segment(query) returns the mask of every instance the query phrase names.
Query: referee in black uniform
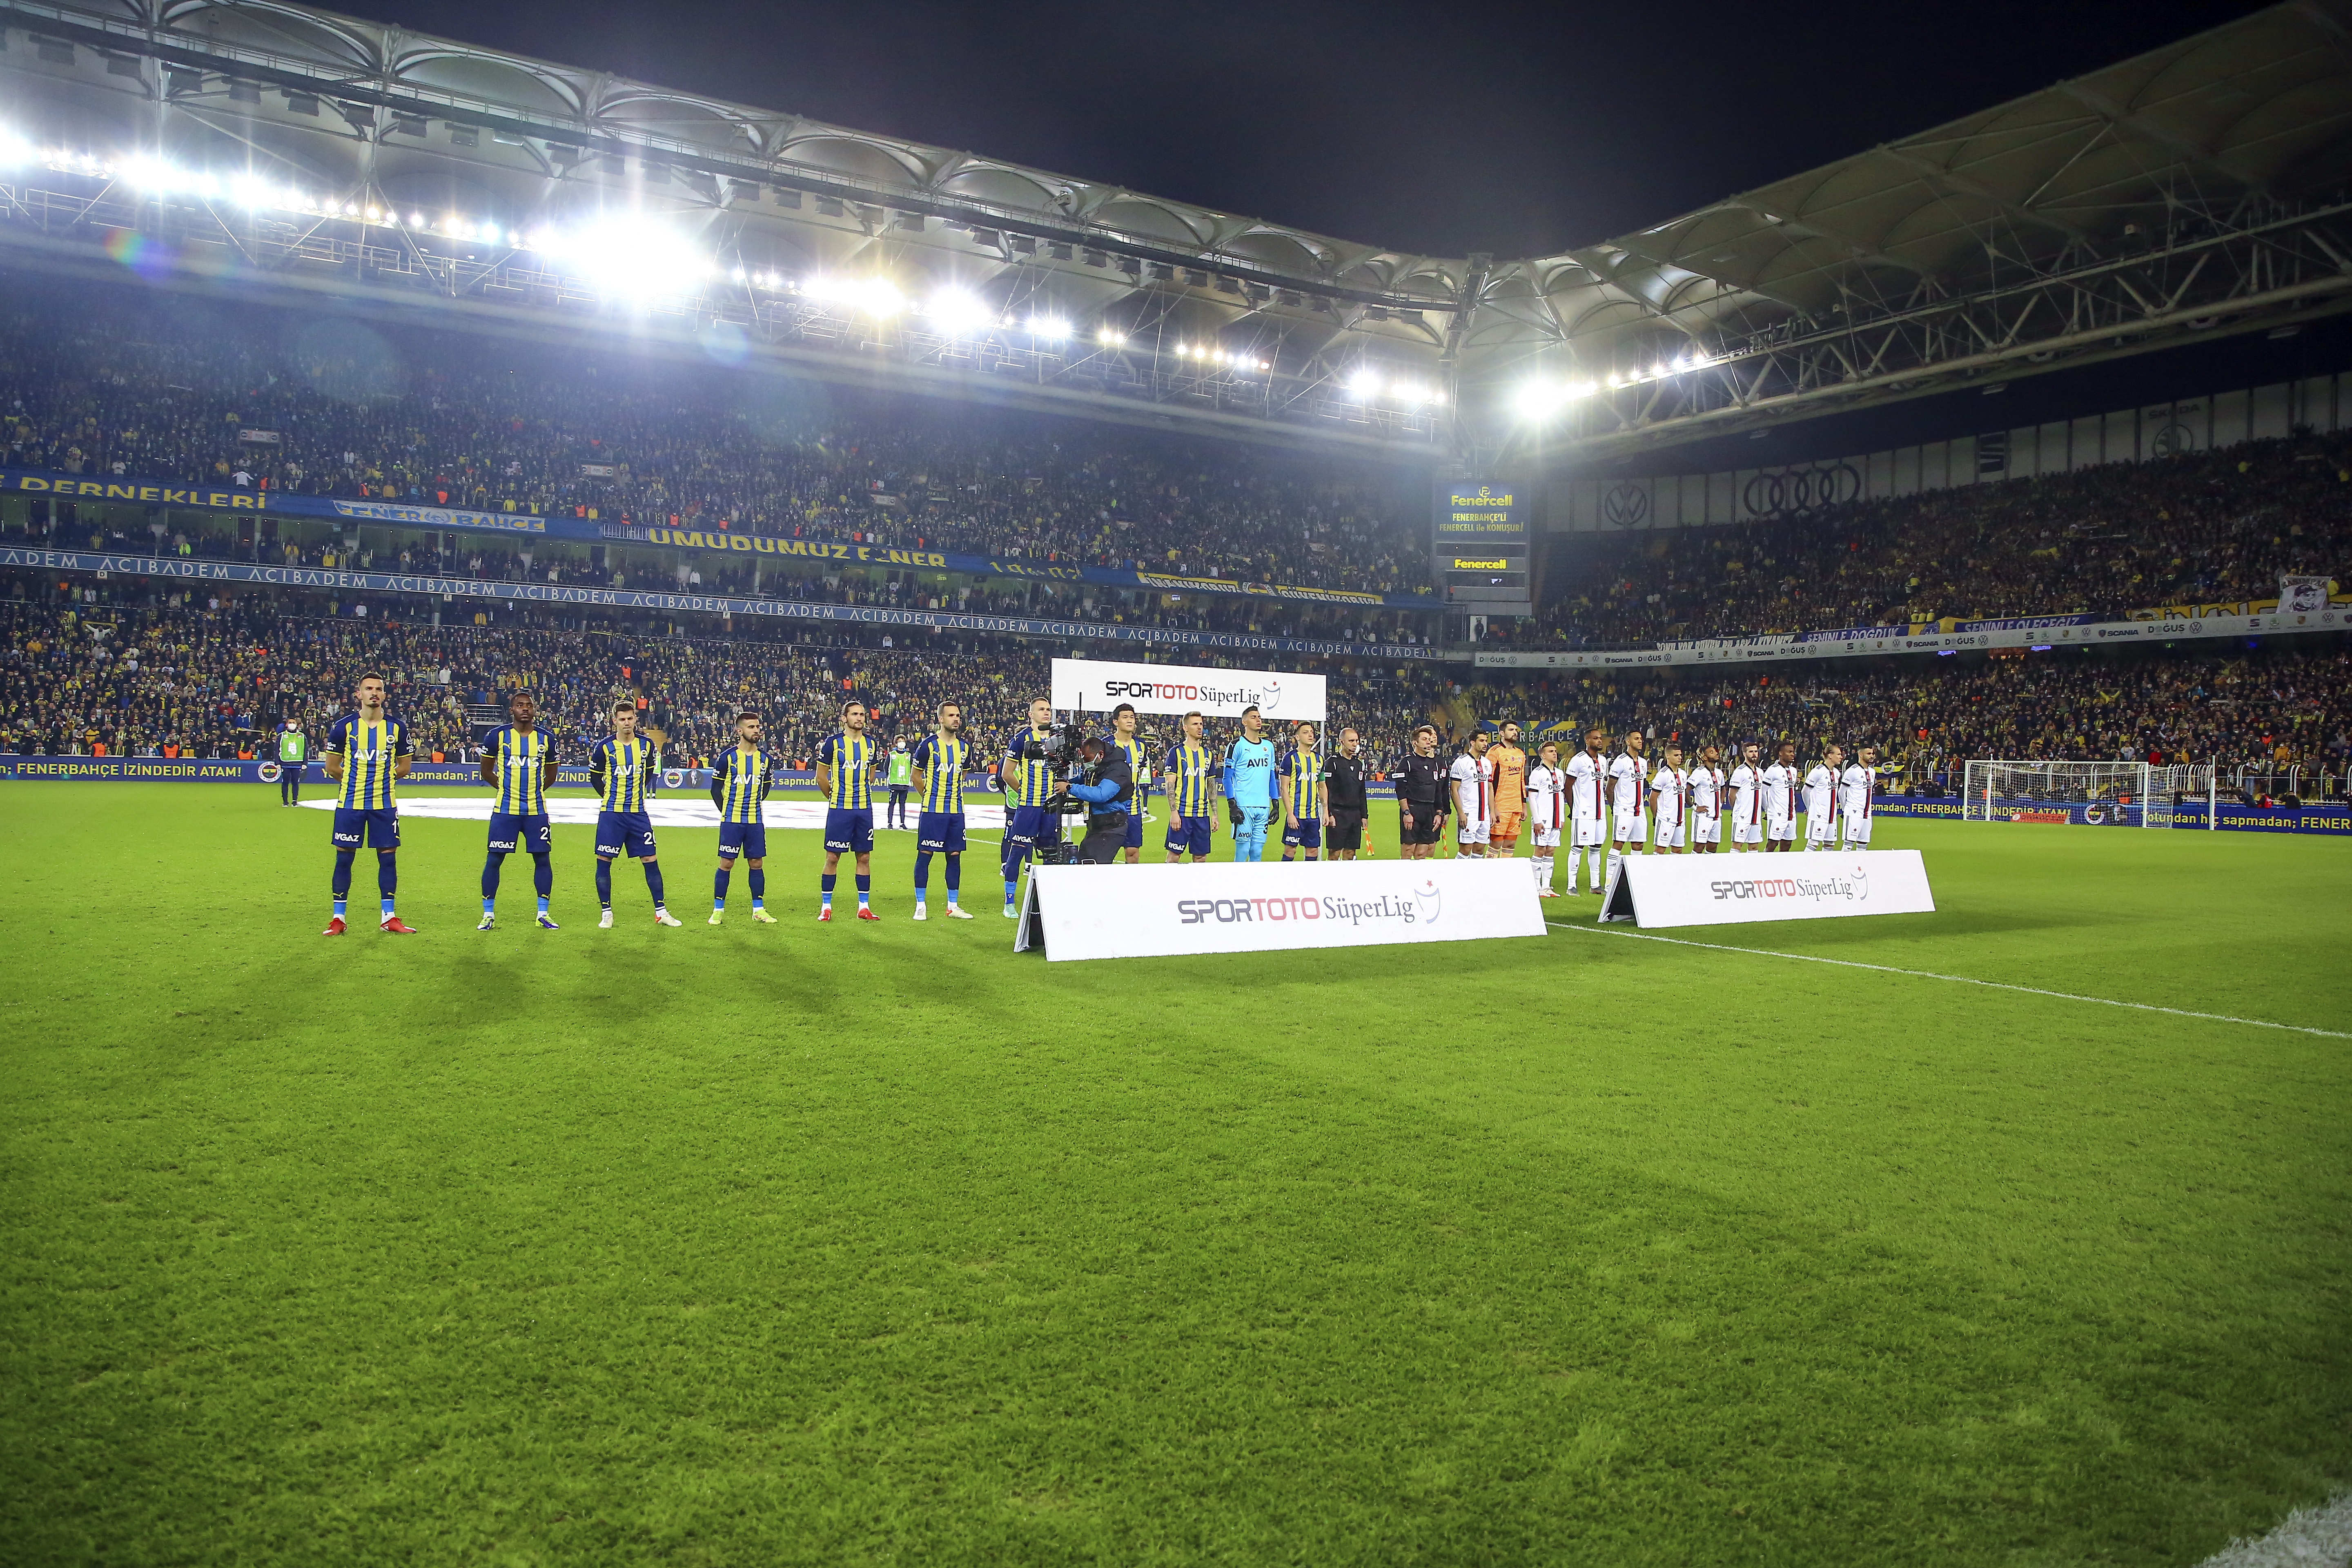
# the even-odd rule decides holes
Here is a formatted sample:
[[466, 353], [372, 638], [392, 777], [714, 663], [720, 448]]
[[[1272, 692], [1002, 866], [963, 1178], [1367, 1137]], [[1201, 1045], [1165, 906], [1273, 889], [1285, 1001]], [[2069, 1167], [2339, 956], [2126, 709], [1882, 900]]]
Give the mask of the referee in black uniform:
[[1436, 755], [1437, 732], [1433, 725], [1424, 723], [1414, 730], [1412, 752], [1404, 758], [1397, 776], [1397, 793], [1400, 807], [1400, 842], [1402, 857], [1407, 859], [1429, 858], [1431, 848], [1440, 838], [1449, 800], [1447, 764]]
[[1326, 852], [1331, 859], [1353, 861], [1361, 847], [1363, 826], [1368, 808], [1366, 768], [1359, 754], [1360, 736], [1353, 727], [1343, 727], [1339, 735], [1339, 751], [1326, 758], [1322, 773], [1326, 816]]

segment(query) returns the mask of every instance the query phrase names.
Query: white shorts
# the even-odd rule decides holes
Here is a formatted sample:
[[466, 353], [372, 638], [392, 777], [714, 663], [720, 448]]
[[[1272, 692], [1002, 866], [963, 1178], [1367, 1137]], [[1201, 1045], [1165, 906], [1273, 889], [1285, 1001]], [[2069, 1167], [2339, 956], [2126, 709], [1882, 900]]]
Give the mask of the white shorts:
[[1647, 835], [1647, 822], [1645, 813], [1619, 814], [1615, 820], [1614, 840], [1620, 844], [1638, 844], [1645, 842]]
[[1743, 819], [1735, 824], [1732, 842], [1736, 845], [1742, 844], [1759, 844], [1764, 842], [1764, 830], [1760, 822]]
[[1681, 818], [1672, 819], [1660, 819], [1654, 827], [1654, 847], [1661, 848], [1681, 848], [1685, 847], [1686, 828]]
[[1465, 817], [1459, 820], [1457, 828], [1458, 843], [1465, 845], [1485, 845], [1489, 842], [1490, 822], [1484, 820], [1474, 821]]
[[1870, 841], [1873, 817], [1847, 818], [1844, 825], [1844, 843], [1848, 845], [1867, 845]]
[[1719, 844], [1722, 840], [1722, 819], [1719, 814], [1696, 816], [1693, 823], [1691, 843], [1696, 844]]
[[1774, 842], [1794, 842], [1797, 837], [1796, 819], [1790, 816], [1769, 817], [1768, 821], [1767, 838]]
[[1601, 846], [1607, 842], [1607, 820], [1603, 817], [1579, 816], [1574, 818], [1572, 843], [1575, 847], [1590, 847]]
[[1832, 844], [1836, 842], [1839, 819], [1833, 816], [1824, 816], [1817, 818], [1808, 816], [1806, 838], [1809, 844]]
[[1545, 825], [1538, 825], [1533, 831], [1533, 846], [1538, 848], [1557, 847], [1561, 840], [1561, 829]]

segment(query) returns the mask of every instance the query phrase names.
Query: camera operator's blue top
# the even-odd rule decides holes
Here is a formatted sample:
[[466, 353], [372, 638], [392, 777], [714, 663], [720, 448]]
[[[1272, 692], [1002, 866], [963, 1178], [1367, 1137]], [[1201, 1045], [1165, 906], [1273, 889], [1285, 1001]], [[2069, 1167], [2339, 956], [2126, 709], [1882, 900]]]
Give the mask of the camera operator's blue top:
[[1129, 801], [1135, 786], [1126, 756], [1117, 746], [1106, 744], [1094, 781], [1087, 783], [1071, 782], [1066, 786], [1072, 796], [1090, 804], [1089, 822], [1102, 822], [1123, 817], [1129, 814]]
[[1094, 815], [1126, 815], [1126, 807], [1119, 798], [1125, 792], [1119, 781], [1107, 778], [1093, 784], [1071, 784], [1066, 786], [1069, 795], [1095, 805], [1108, 808]]
[[1254, 742], [1245, 738], [1235, 741], [1229, 749], [1223, 776], [1225, 796], [1246, 811], [1270, 808], [1276, 797], [1276, 748], [1270, 736]]

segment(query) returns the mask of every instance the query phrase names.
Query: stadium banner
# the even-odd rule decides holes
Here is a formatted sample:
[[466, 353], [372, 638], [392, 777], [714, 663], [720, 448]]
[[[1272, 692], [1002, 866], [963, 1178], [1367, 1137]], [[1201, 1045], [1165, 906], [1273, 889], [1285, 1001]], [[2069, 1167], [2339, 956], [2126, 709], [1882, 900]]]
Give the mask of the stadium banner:
[[1481, 668], [1584, 669], [1702, 665], [1728, 666], [1913, 653], [1947, 653], [1999, 648], [2046, 649], [2073, 645], [2153, 644], [2198, 639], [2352, 629], [2352, 602], [2337, 602], [2320, 611], [2206, 616], [2189, 619], [2137, 619], [2089, 623], [2071, 617], [2024, 618], [2010, 621], [1955, 622], [1953, 630], [1913, 632], [1902, 627], [1855, 628], [1856, 635], [1842, 632], [1675, 642], [1632, 649], [1473, 649], [1471, 661]]
[[1123, 702], [1132, 704], [1139, 713], [1180, 714], [1198, 710], [1207, 718], [1238, 718], [1244, 709], [1255, 705], [1267, 721], [1324, 722], [1327, 713], [1327, 679], [1321, 675], [1056, 658], [1051, 664], [1050, 697], [1055, 710], [1107, 713]]
[[920, 550], [819, 537], [789, 539], [713, 527], [694, 529], [602, 521], [591, 507], [584, 517], [474, 510], [404, 500], [354, 500], [249, 488], [178, 484], [128, 476], [102, 477], [0, 468], [0, 491], [47, 498], [280, 516], [446, 531], [513, 533], [587, 542], [632, 542], [682, 549], [897, 568], [928, 568], [971, 575], [1073, 582], [1158, 591], [1207, 593], [1422, 610], [1443, 609], [1443, 601], [1433, 596], [1332, 590], [986, 555]]
[[1444, 657], [1434, 645], [1336, 641], [1132, 626], [1108, 622], [1077, 622], [709, 595], [595, 588], [577, 585], [275, 565], [217, 560], [14, 548], [0, 549], [0, 566], [92, 575], [102, 580], [121, 575], [226, 585], [258, 584], [355, 595], [419, 595], [448, 602], [462, 600], [589, 605], [646, 611], [715, 614], [1129, 643], [1149, 646], [1423, 661]]
[[1031, 873], [1013, 947], [1019, 952], [1041, 941], [1049, 961], [1181, 955], [1544, 936], [1545, 926], [1532, 879], [1521, 862], [1456, 860], [1035, 867]]
[[1628, 855], [1612, 870], [1599, 918], [1602, 922], [1630, 920], [1643, 929], [1935, 911], [1922, 856], [1915, 849], [1776, 855], [1694, 856]]

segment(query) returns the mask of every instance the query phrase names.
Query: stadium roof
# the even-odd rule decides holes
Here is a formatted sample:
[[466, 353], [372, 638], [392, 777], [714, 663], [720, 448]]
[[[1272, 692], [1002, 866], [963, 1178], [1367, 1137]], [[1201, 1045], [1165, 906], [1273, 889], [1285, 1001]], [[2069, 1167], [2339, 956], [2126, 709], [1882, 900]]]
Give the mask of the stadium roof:
[[[2243, 330], [2352, 302], [2342, 190], [2352, 169], [2352, 0], [2294, 0], [2105, 69], [1607, 242], [1521, 261], [1411, 255], [1089, 181], [268, 0], [0, 0], [16, 133], [47, 151], [42, 191], [0, 173], [45, 238], [114, 221], [110, 198], [145, 228], [227, 222], [193, 186], [155, 197], [114, 189], [133, 154], [188, 171], [234, 171], [308, 194], [290, 223], [230, 235], [232, 249], [315, 288], [407, 284], [463, 309], [527, 310], [594, 293], [523, 237], [604, 222], [670, 226], [720, 268], [654, 312], [682, 327], [740, 326], [751, 342], [826, 372], [1158, 423], [1486, 459], [1602, 454], [2156, 347], [2192, 331]], [[905, 311], [887, 332], [856, 319]]]

